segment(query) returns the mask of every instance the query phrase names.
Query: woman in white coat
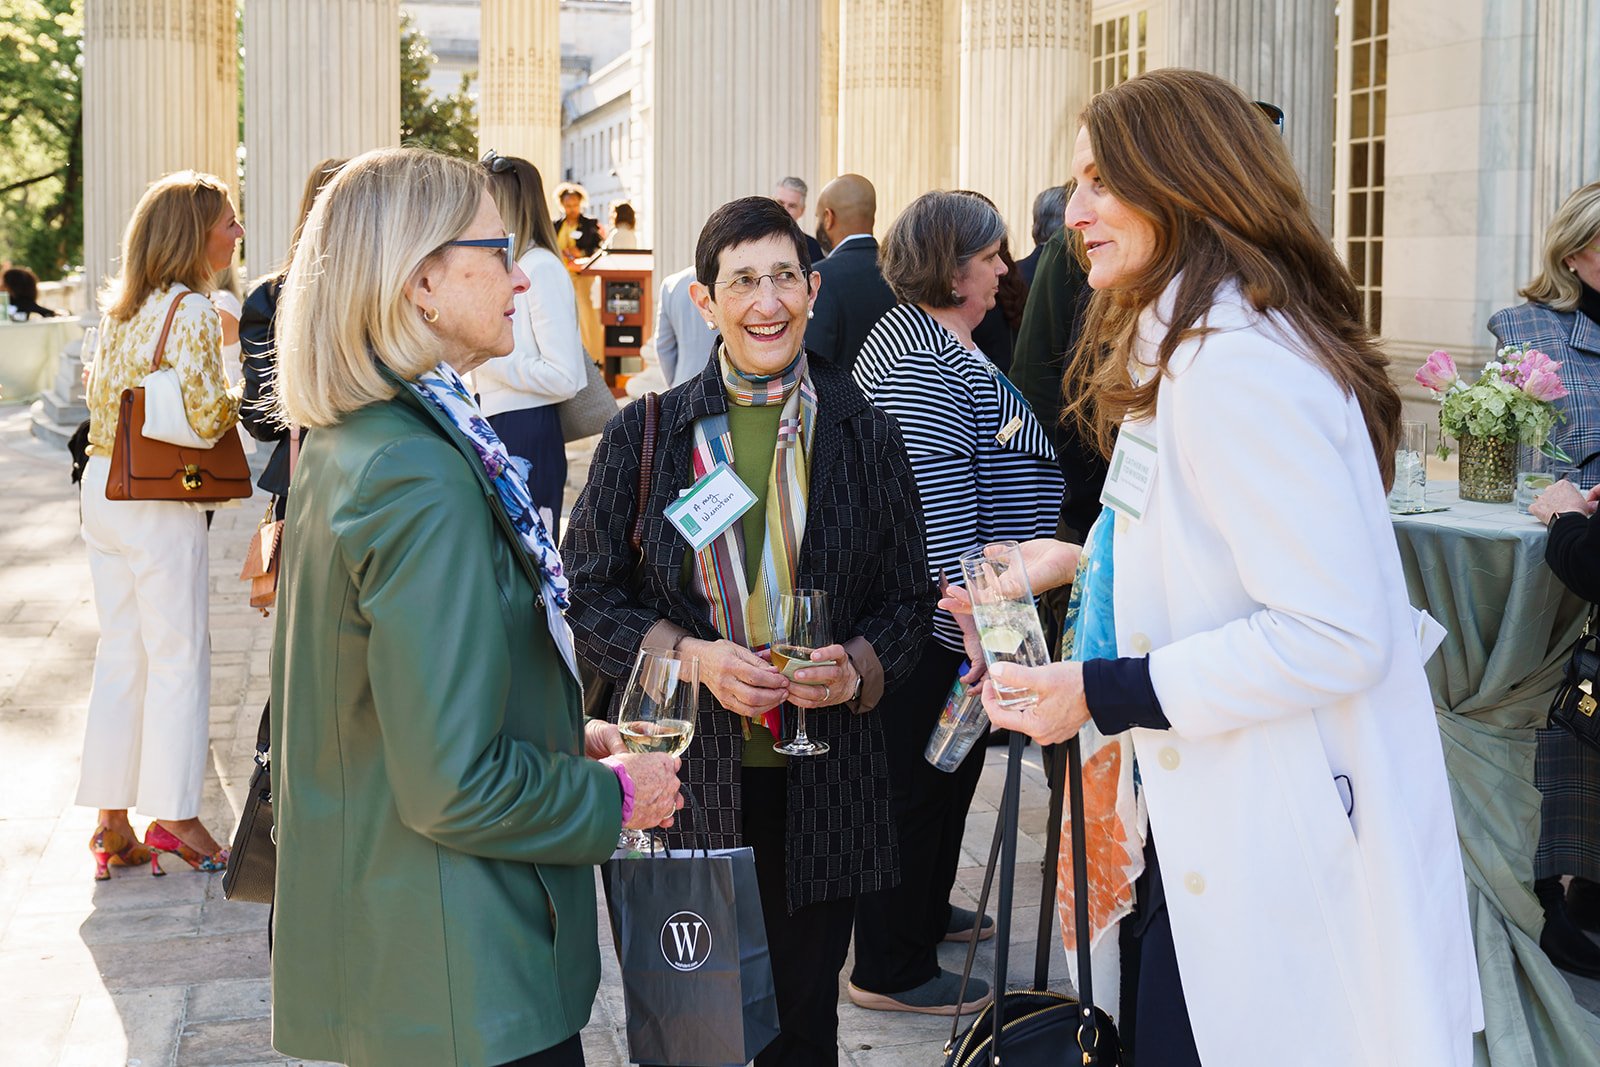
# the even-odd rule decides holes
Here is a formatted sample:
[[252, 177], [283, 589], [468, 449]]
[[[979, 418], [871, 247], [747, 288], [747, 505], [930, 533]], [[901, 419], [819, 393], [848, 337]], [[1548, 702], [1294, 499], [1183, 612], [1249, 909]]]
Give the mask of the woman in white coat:
[[1026, 546], [1035, 591], [1074, 581], [1071, 660], [1039, 668], [999, 667], [1006, 685], [1032, 689], [1036, 703], [1012, 712], [985, 694], [992, 722], [1050, 743], [1083, 732], [1096, 989], [1121, 993], [1119, 1027], [1142, 1067], [1197, 1064], [1243, 1067], [1472, 1064], [1472, 1035], [1482, 1024], [1462, 865], [1423, 659], [1432, 648], [1409, 605], [1385, 502], [1401, 407], [1347, 271], [1312, 219], [1282, 140], [1233, 85], [1201, 72], [1167, 69], [1143, 75], [1095, 97], [1085, 110], [1072, 165], [1077, 184], [1066, 215], [1086, 251], [1094, 294], [1068, 396], [1111, 460], [1104, 511], [1081, 549], [1046, 540]]
[[567, 465], [558, 405], [578, 393], [586, 381], [585, 359], [572, 283], [557, 251], [556, 233], [547, 212], [543, 181], [536, 167], [523, 158], [500, 156], [490, 150], [482, 162], [489, 175], [489, 190], [516, 243], [515, 257], [530, 283], [527, 290], [514, 296], [513, 333], [516, 346], [509, 356], [483, 364], [472, 373], [472, 384], [482, 411], [514, 459], [526, 460], [529, 469], [523, 472], [535, 506], [544, 511], [548, 529], [559, 530]]

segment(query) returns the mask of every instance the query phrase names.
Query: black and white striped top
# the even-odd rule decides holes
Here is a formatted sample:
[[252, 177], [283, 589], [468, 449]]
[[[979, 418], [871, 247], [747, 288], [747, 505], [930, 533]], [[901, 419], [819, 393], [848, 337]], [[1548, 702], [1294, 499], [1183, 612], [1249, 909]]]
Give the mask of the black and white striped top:
[[[869, 400], [897, 420], [911, 460], [924, 513], [929, 573], [936, 581], [941, 569], [952, 583], [961, 582], [959, 557], [970, 549], [995, 541], [1032, 539], [1055, 533], [1065, 486], [1050, 439], [1019, 392], [980, 351], [967, 349], [920, 307], [901, 303], [881, 317], [863, 344], [852, 375]], [[957, 652], [963, 648], [959, 628], [945, 611], [934, 615], [935, 639]]]

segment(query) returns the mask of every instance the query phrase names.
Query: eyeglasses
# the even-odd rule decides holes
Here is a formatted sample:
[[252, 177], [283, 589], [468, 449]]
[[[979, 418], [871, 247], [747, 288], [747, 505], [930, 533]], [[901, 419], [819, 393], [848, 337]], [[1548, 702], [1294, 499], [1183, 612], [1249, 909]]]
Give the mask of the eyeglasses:
[[806, 276], [797, 269], [784, 269], [765, 275], [756, 275], [748, 273], [737, 274], [728, 279], [718, 280], [713, 284], [723, 286], [727, 292], [736, 297], [749, 297], [757, 292], [763, 280], [771, 279], [775, 290], [782, 292], [792, 292], [804, 288], [807, 283]]
[[444, 247], [477, 247], [503, 249], [504, 264], [508, 273], [512, 271], [515, 266], [515, 234], [508, 233], [503, 237], [456, 240], [445, 243]]

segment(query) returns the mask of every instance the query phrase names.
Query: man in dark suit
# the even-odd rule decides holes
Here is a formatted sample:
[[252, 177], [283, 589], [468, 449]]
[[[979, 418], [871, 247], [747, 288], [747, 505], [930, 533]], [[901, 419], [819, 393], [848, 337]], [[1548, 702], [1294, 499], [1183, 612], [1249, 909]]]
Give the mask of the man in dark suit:
[[1052, 236], [1064, 227], [1064, 213], [1067, 196], [1066, 186], [1049, 187], [1038, 194], [1033, 203], [1032, 238], [1035, 246], [1028, 256], [1017, 262], [1017, 267], [1025, 281], [1031, 286], [1045, 246]]
[[845, 174], [831, 181], [820, 193], [817, 203], [818, 226], [827, 236], [833, 251], [815, 267], [823, 279], [804, 341], [807, 349], [849, 374], [863, 342], [880, 317], [897, 303], [878, 266], [878, 245], [873, 236], [876, 205], [875, 189], [867, 179], [857, 174]]

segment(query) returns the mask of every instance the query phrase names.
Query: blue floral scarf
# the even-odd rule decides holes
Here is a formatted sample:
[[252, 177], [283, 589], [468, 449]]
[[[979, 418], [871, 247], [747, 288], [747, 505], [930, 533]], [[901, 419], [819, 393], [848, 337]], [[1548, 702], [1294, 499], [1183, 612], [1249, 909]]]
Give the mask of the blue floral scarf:
[[578, 677], [573, 638], [562, 613], [570, 606], [569, 587], [555, 541], [532, 501], [526, 482], [526, 473], [509, 453], [454, 370], [443, 362], [408, 384], [421, 399], [459, 429], [473, 447], [486, 474], [520, 539], [539, 570], [542, 597], [552, 638], [574, 678]]

